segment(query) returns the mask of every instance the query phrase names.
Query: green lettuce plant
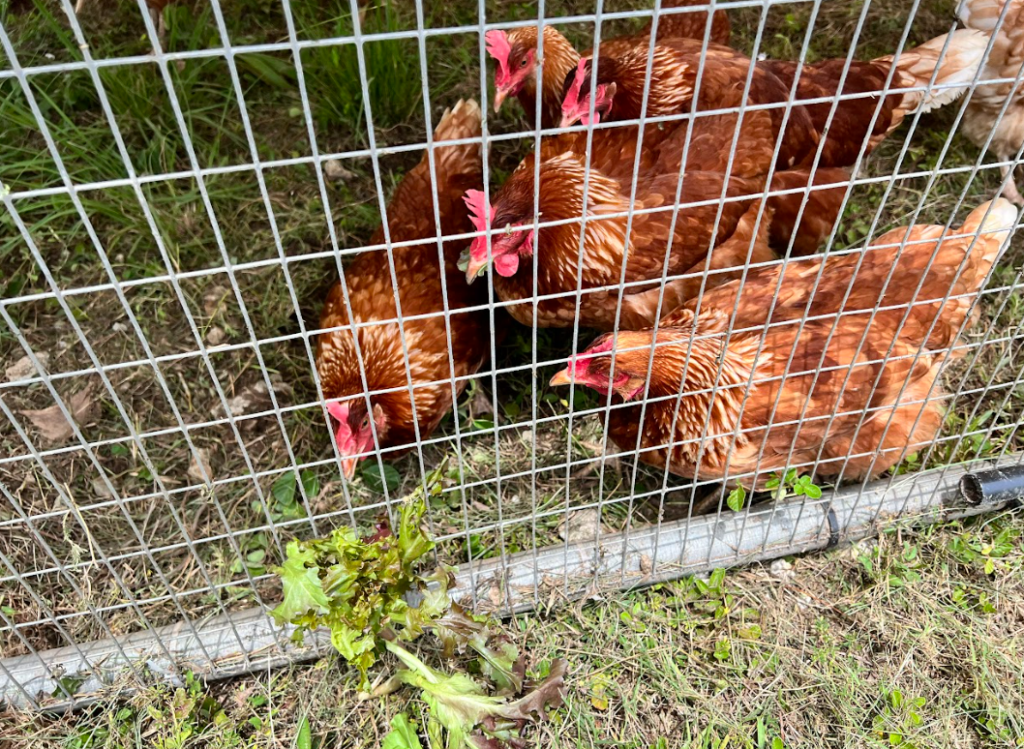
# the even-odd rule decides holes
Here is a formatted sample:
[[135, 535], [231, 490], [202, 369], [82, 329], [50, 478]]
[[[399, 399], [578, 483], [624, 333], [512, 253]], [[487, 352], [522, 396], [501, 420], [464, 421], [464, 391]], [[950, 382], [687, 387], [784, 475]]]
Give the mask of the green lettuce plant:
[[[360, 690], [370, 690], [369, 673], [384, 652], [391, 652], [402, 666], [373, 692], [380, 697], [406, 685], [418, 688], [426, 706], [426, 729], [432, 747], [495, 749], [525, 746], [520, 731], [529, 723], [545, 717], [547, 708], [562, 704], [566, 663], [555, 659], [545, 679], [533, 682], [526, 677], [525, 658], [493, 619], [475, 616], [451, 600], [450, 589], [454, 582], [454, 568], [441, 565], [427, 572], [426, 560], [436, 545], [423, 528], [428, 496], [441, 494], [441, 471], [429, 476], [426, 493], [421, 488], [401, 504], [397, 531], [383, 518], [369, 535], [361, 537], [353, 528], [341, 527], [322, 539], [288, 542], [284, 564], [276, 570], [282, 580], [283, 600], [271, 613], [279, 625], [295, 625], [295, 636], [323, 627], [330, 630], [333, 647], [360, 672]], [[476, 675], [460, 672], [450, 673], [431, 667], [407, 647], [427, 631], [438, 637], [445, 658], [472, 651]], [[420, 746], [406, 716], [393, 723], [384, 746], [398, 748]]]

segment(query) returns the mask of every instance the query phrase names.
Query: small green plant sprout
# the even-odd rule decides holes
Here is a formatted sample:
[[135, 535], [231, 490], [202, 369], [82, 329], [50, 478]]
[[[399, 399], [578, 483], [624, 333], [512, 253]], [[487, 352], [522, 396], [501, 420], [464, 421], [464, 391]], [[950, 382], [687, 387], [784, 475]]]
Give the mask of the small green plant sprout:
[[822, 489], [814, 483], [809, 475], [798, 476], [796, 469], [790, 469], [781, 477], [774, 472], [765, 484], [765, 488], [771, 491], [773, 499], [780, 501], [788, 496], [805, 496], [811, 499], [819, 499], [822, 495]]
[[990, 539], [983, 539], [964, 533], [957, 535], [949, 544], [950, 550], [959, 561], [967, 565], [980, 566], [986, 575], [991, 576], [998, 570], [1008, 566], [1004, 559], [1012, 554], [1019, 544], [1019, 532], [1011, 526], [1003, 528]]
[[[202, 683], [191, 671], [185, 674], [185, 685], [175, 689], [165, 702], [146, 705], [146, 715], [156, 726], [156, 735], [148, 741], [156, 749], [181, 749], [202, 740], [202, 735], [220, 731], [219, 739], [223, 740], [223, 746], [234, 746], [241, 743], [225, 710], [208, 694], [204, 692]], [[117, 715], [122, 724], [130, 723], [132, 717], [121, 712]], [[122, 725], [127, 733], [131, 725]]]
[[746, 501], [746, 490], [741, 486], [737, 486], [727, 495], [726, 503], [730, 510], [734, 512], [739, 512], [743, 507]]
[[881, 713], [874, 716], [872, 723], [874, 736], [890, 746], [898, 746], [907, 749], [916, 749], [917, 746], [908, 736], [919, 732], [923, 723], [920, 713], [927, 703], [924, 697], [907, 698], [897, 688], [885, 695], [885, 702]]
[[[453, 568], [442, 565], [427, 574], [420, 570], [436, 544], [422, 528], [428, 496], [440, 496], [443, 466], [428, 477], [425, 493], [421, 488], [401, 504], [397, 532], [382, 518], [370, 535], [361, 537], [350, 527], [337, 528], [328, 538], [287, 544], [285, 563], [277, 570], [283, 585], [283, 602], [271, 612], [279, 624], [293, 624], [298, 638], [306, 631], [327, 626], [335, 649], [360, 672], [360, 690], [369, 690], [369, 671], [387, 650], [403, 665], [372, 693], [381, 697], [407, 684], [418, 688], [427, 707], [425, 726], [431, 745], [455, 749], [482, 747], [522, 746], [521, 730], [530, 722], [546, 717], [545, 708], [561, 706], [566, 663], [556, 659], [543, 679], [528, 681], [525, 657], [502, 632], [497, 621], [471, 614], [452, 601], [449, 591], [454, 581]], [[428, 665], [405, 646], [429, 631], [439, 639], [445, 657], [472, 651], [476, 657], [470, 665], [478, 677], [458, 672], [449, 674]], [[420, 746], [407, 719], [393, 724], [385, 745], [397, 748]]]

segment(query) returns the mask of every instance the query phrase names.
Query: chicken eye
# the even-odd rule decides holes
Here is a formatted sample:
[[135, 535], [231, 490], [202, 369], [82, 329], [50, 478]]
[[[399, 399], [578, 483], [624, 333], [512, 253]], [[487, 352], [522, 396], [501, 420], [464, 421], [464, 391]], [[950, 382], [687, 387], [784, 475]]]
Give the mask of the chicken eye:
[[362, 419], [361, 429], [365, 429], [369, 427], [369, 420], [368, 416], [364, 416], [363, 421]]
[[524, 57], [520, 62], [519, 66], [520, 68], [524, 68], [528, 65], [528, 60]]

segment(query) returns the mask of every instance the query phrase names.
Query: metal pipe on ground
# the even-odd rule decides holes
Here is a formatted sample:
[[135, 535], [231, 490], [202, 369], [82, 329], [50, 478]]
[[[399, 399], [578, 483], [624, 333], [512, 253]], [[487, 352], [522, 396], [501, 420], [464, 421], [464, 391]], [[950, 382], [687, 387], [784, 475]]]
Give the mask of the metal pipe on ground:
[[995, 467], [991, 469], [963, 475], [960, 481], [960, 489], [965, 501], [973, 505], [1006, 502], [1019, 504], [1024, 494], [1024, 465], [1013, 465], [1005, 467]]
[[[768, 506], [671, 522], [602, 537], [599, 545], [585, 542], [508, 556], [503, 570], [500, 558], [479, 563], [471, 576], [467, 570], [457, 575], [456, 595], [470, 599], [475, 591], [479, 609], [490, 601], [512, 601], [510, 614], [535, 607], [535, 591], [556, 598], [578, 598], [595, 591], [647, 585], [689, 575], [823, 549], [873, 536], [891, 522], [920, 525], [996, 511], [1024, 498], [1024, 469], [1014, 457], [985, 465], [986, 471], [949, 468], [828, 492], [816, 501], [798, 498]], [[183, 623], [106, 640], [0, 660], [0, 703], [30, 708], [25, 692], [35, 696], [43, 710], [72, 709], [141, 685], [128, 682], [129, 658], [157, 678], [175, 682], [186, 669], [205, 679], [226, 678], [320, 657], [331, 648], [325, 631], [309, 634], [301, 646], [290, 642], [282, 647], [272, 619], [262, 609], [248, 609], [192, 623], [193, 629]], [[53, 698], [59, 682], [77, 681], [83, 675], [73, 700]], [[239, 651], [239, 637], [248, 646]], [[173, 663], [162, 653], [173, 653]]]

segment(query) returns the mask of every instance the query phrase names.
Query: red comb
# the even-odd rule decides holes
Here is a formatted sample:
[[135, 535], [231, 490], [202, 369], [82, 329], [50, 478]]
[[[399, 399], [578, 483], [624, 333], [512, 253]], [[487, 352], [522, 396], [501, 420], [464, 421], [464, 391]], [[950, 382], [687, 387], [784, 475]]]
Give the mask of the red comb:
[[474, 226], [479, 231], [486, 231], [488, 219], [493, 220], [496, 214], [496, 207], [488, 207], [484, 192], [477, 190], [468, 190], [463, 197], [463, 199], [470, 211], [470, 219]]
[[498, 86], [504, 86], [509, 84], [511, 80], [511, 71], [509, 65], [509, 60], [511, 49], [506, 32], [498, 30], [492, 30], [485, 34], [486, 49], [489, 55], [497, 61], [499, 68], [495, 76], [495, 81]]
[[342, 403], [335, 401], [331, 401], [326, 407], [329, 414], [341, 423], [345, 423], [347, 420], [349, 411], [349, 407], [348, 403]]
[[598, 354], [610, 352], [614, 342], [613, 337], [609, 335], [598, 338], [587, 349], [582, 352], [569, 357], [567, 363], [567, 371], [573, 376], [580, 374], [580, 370], [586, 371], [590, 361], [596, 358]]
[[614, 336], [610, 335], [606, 335], [594, 340], [584, 353], [589, 354], [594, 354], [607, 352], [611, 351], [615, 343]]
[[338, 445], [342, 449], [352, 441], [352, 432], [348, 422], [350, 407], [349, 403], [332, 402], [327, 404], [327, 411], [338, 423], [335, 433], [335, 439]]
[[577, 110], [579, 103], [579, 97], [585, 77], [586, 58], [581, 58], [578, 64], [572, 85], [566, 95], [562, 105], [562, 112], [564, 116], [571, 116]]

